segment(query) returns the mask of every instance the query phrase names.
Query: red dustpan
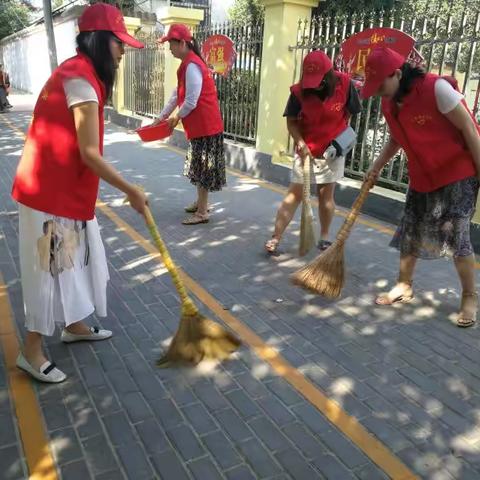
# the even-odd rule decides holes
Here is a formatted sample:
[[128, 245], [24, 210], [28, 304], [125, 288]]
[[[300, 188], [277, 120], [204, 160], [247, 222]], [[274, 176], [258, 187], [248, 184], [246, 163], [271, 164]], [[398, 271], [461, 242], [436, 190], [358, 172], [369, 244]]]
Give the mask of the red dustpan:
[[171, 135], [172, 131], [167, 122], [168, 121], [163, 121], [153, 126], [151, 125], [143, 127], [136, 130], [142, 141], [146, 142], [160, 140], [168, 137]]

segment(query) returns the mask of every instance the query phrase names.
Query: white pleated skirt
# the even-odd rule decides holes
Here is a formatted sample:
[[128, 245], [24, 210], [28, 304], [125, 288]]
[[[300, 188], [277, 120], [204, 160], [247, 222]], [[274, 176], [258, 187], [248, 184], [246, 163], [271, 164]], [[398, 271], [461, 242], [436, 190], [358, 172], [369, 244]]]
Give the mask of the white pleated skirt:
[[66, 326], [84, 319], [94, 312], [99, 316], [107, 316], [107, 300], [106, 290], [109, 277], [105, 252], [96, 218], [90, 221], [78, 221], [46, 214], [19, 204], [19, 249], [22, 286], [27, 330], [50, 336], [54, 333], [56, 324]]

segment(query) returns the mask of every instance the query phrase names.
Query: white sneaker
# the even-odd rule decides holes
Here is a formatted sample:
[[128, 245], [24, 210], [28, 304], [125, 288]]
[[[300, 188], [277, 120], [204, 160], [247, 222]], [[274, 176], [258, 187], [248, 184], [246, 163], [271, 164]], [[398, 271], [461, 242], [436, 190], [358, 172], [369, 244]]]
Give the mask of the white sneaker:
[[42, 382], [49, 383], [59, 383], [64, 381], [67, 377], [65, 373], [60, 370], [56, 367], [55, 363], [47, 361], [37, 370], [28, 362], [22, 353], [19, 353], [16, 362], [16, 366], [29, 374], [34, 378]]
[[68, 330], [64, 329], [61, 334], [61, 341], [65, 343], [71, 343], [81, 341], [98, 341], [105, 340], [109, 338], [113, 335], [112, 331], [108, 330], [99, 329], [98, 327], [90, 327], [90, 334], [83, 335], [70, 333]]

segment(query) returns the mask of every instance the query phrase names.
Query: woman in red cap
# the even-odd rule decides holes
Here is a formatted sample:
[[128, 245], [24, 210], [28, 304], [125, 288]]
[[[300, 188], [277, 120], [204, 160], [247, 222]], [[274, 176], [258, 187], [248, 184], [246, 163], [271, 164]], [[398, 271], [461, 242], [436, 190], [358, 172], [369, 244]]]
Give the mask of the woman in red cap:
[[367, 174], [368, 178], [375, 182], [382, 169], [402, 147], [408, 157], [409, 187], [406, 199], [404, 215], [390, 245], [400, 250], [400, 269], [397, 283], [392, 290], [379, 296], [375, 302], [380, 305], [388, 305], [411, 300], [413, 296], [412, 281], [417, 258], [432, 259], [452, 254], [462, 288], [461, 303], [457, 320], [458, 327], [470, 327], [476, 322], [477, 296], [475, 282], [475, 259], [470, 237], [470, 223], [474, 213], [479, 186], [480, 158], [480, 139], [479, 130], [453, 78], [443, 78], [405, 62], [405, 58], [389, 48], [381, 47], [372, 51], [367, 59], [366, 68], [366, 80], [362, 92], [364, 99], [376, 94], [382, 96], [382, 110], [390, 129], [390, 138]]
[[277, 212], [273, 237], [265, 243], [265, 249], [270, 254], [277, 254], [281, 238], [302, 199], [303, 185], [303, 162], [308, 155], [313, 159], [311, 167], [311, 183], [316, 185], [319, 204], [319, 217], [321, 230], [318, 248], [323, 251], [330, 245], [329, 234], [335, 208], [334, 193], [336, 182], [343, 177], [345, 158], [337, 155], [330, 147], [333, 140], [348, 127], [349, 117], [362, 109], [356, 90], [348, 75], [333, 70], [332, 62], [326, 54], [320, 51], [312, 51], [303, 60], [301, 81], [291, 87], [291, 91], [284, 114], [287, 119], [287, 128], [295, 143], [295, 156], [289, 190]]
[[[184, 173], [197, 188], [197, 200], [191, 205], [185, 208], [187, 212], [193, 214], [181, 222], [186, 225], [192, 225], [209, 222], [208, 208], [208, 192], [220, 191], [226, 184], [224, 144], [223, 139], [223, 123], [218, 102], [216, 86], [211, 72], [204, 61], [197, 43], [187, 26], [180, 24], [172, 24], [167, 35], [161, 38], [160, 43], [169, 42], [171, 54], [182, 61], [177, 73], [178, 84], [167, 104], [160, 114], [157, 122], [168, 118], [169, 125], [173, 129], [181, 119], [189, 144], [185, 165]], [[179, 109], [175, 115], [170, 116], [178, 105]]]
[[53, 73], [43, 88], [37, 101], [22, 156], [14, 181], [12, 195], [19, 205], [19, 246], [21, 275], [27, 333], [23, 352], [17, 357], [17, 366], [42, 382], [59, 383], [67, 376], [44, 356], [41, 337], [53, 335], [56, 323], [63, 325], [61, 340], [67, 343], [89, 340], [103, 340], [111, 337], [112, 331], [87, 326], [83, 320], [96, 310], [97, 316], [106, 316], [106, 286], [109, 278], [105, 253], [94, 211], [100, 178], [127, 195], [131, 205], [138, 213], [143, 213], [146, 202], [145, 195], [125, 179], [102, 157], [104, 124], [103, 113], [105, 103], [111, 94], [118, 65], [124, 53], [124, 43], [140, 49], [143, 45], [127, 33], [122, 15], [115, 7], [105, 4], [96, 4], [87, 8], [79, 20], [78, 54], [60, 65]]

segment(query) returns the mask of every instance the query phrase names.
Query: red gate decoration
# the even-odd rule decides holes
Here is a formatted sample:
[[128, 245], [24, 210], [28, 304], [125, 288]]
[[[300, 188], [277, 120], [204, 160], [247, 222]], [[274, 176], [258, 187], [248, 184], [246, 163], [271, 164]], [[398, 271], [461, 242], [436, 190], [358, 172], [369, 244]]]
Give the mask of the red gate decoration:
[[236, 52], [234, 48], [234, 43], [230, 38], [224, 35], [213, 35], [206, 39], [202, 46], [202, 53], [208, 66], [213, 70], [213, 72], [223, 76], [227, 76], [234, 64], [236, 56]]
[[412, 62], [418, 64], [424, 60], [419, 53], [414, 49], [415, 39], [401, 31], [396, 29], [380, 27], [366, 29], [346, 39], [341, 46], [341, 56], [336, 62], [341, 70], [349, 73], [354, 77], [363, 77], [366, 59], [371, 50], [379, 46], [385, 46], [393, 50], [402, 55], [407, 59], [409, 57]]

